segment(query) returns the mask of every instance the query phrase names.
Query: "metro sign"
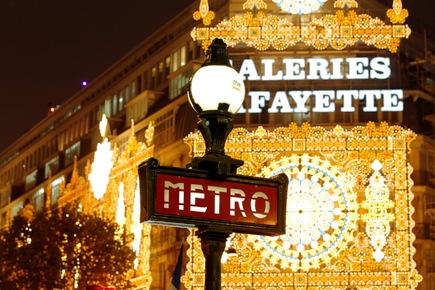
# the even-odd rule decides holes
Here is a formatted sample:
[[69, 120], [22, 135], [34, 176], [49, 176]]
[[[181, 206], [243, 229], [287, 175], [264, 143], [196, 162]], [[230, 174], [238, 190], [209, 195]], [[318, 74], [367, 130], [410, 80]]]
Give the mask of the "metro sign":
[[216, 230], [267, 235], [276, 235], [285, 233], [285, 216], [288, 179], [284, 173], [272, 179], [269, 179], [238, 175], [218, 176], [211, 177], [208, 171], [159, 166], [157, 159], [150, 159], [139, 166], [140, 189], [141, 195], [141, 222], [164, 225], [183, 227], [204, 227]]

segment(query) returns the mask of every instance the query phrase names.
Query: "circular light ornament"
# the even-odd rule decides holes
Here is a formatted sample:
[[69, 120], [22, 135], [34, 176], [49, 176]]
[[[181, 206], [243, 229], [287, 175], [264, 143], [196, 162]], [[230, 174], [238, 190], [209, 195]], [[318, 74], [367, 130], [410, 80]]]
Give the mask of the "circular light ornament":
[[293, 14], [308, 14], [312, 12], [316, 11], [328, 0], [273, 0], [277, 5], [279, 7], [285, 12]]
[[351, 189], [348, 178], [336, 167], [316, 156], [310, 156], [305, 154], [301, 156], [297, 155], [285, 157], [273, 163], [262, 171], [260, 176], [269, 178], [283, 172], [289, 176], [289, 187], [287, 200], [286, 231], [284, 235], [272, 237], [250, 235], [248, 239], [252, 242], [266, 260], [274, 266], [278, 266], [284, 269], [290, 268], [294, 271], [302, 270], [306, 271], [312, 268], [319, 268], [321, 264], [326, 264], [333, 258], [339, 257], [340, 252], [347, 248], [347, 244], [352, 241], [354, 233], [357, 228], [358, 210], [357, 195]]
[[189, 84], [188, 93], [188, 98], [191, 105], [199, 114], [216, 111], [229, 113], [231, 115], [235, 114], [241, 106], [244, 100], [245, 88], [242, 76], [231, 66], [226, 50], [226, 44], [220, 39], [215, 39], [207, 52], [207, 58], [202, 66], [193, 74]]

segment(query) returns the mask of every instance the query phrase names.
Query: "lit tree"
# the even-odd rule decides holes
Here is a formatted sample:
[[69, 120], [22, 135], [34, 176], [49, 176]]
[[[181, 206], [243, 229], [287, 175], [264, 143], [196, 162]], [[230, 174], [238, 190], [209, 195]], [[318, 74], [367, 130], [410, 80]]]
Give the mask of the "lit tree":
[[133, 250], [126, 243], [126, 238], [123, 234], [119, 234], [119, 228], [116, 223], [97, 216], [83, 213], [80, 206], [73, 205], [60, 208], [54, 207], [50, 211], [39, 213], [31, 220], [18, 215], [14, 220], [10, 229], [2, 233], [0, 237], [0, 283], [0, 289], [85, 289], [87, 285], [97, 284], [114, 286], [120, 289], [128, 289], [132, 286], [128, 280], [128, 273], [132, 270], [135, 257]]

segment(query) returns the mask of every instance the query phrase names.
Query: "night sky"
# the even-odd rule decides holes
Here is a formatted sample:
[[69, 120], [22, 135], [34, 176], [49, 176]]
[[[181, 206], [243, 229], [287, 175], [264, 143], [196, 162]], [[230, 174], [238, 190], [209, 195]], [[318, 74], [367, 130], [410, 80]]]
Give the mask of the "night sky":
[[[0, 0], [0, 152], [46, 116], [49, 103], [60, 104], [80, 90], [84, 80], [90, 82], [143, 40], [190, 3], [195, 2], [199, 4], [200, 0]], [[413, 16], [419, 13], [426, 22], [434, 23], [434, 18], [431, 14], [434, 0], [402, 0], [404, 8], [408, 8]]]
[[196, 0], [26, 0], [0, 0], [0, 152], [46, 116], [48, 103], [61, 104], [81, 89], [83, 81], [92, 81], [109, 67], [175, 15]]

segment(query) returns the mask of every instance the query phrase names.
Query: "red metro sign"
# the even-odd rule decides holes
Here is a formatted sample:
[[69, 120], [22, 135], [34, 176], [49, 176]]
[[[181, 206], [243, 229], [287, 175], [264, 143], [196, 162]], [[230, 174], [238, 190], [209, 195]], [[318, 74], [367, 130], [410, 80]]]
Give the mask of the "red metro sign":
[[207, 219], [211, 220], [216, 219], [224, 221], [252, 223], [260, 223], [270, 225], [276, 225], [277, 221], [277, 212], [278, 200], [277, 188], [265, 186], [259, 186], [252, 184], [223, 181], [219, 181], [165, 174], [157, 174], [156, 196], [156, 205], [155, 212], [159, 214], [165, 214], [181, 216], [184, 215], [194, 218]]
[[150, 159], [139, 166], [140, 187], [141, 195], [141, 222], [147, 222], [153, 224], [159, 224], [183, 227], [205, 227], [227, 231], [268, 235], [285, 234], [285, 210], [288, 180], [286, 174], [281, 174], [272, 179], [259, 178], [239, 175], [217, 176], [210, 178], [209, 173], [204, 171], [180, 168], [159, 166], [157, 159]]

